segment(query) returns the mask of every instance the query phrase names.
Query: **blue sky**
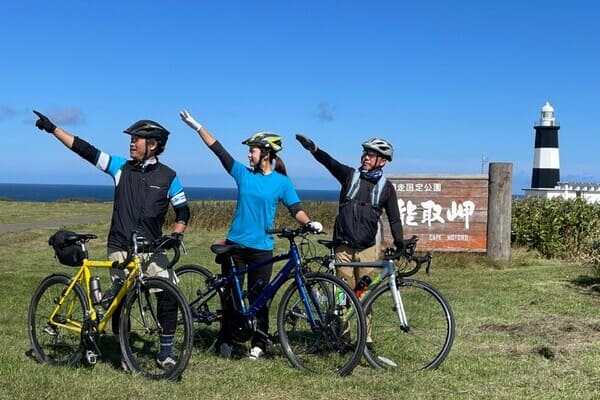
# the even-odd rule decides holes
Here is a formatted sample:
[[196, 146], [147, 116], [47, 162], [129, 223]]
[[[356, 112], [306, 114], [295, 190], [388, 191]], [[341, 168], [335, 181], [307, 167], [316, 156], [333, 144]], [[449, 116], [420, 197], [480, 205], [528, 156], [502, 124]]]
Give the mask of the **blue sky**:
[[294, 133], [303, 132], [341, 162], [358, 166], [361, 141], [374, 136], [385, 137], [395, 145], [395, 158], [384, 171], [391, 174], [481, 174], [483, 157], [492, 162], [513, 162], [513, 193], [530, 186], [534, 137], [533, 126], [545, 101], [551, 101], [561, 126], [559, 133], [561, 177], [564, 181], [600, 181], [599, 145], [600, 33], [597, 21], [600, 3], [589, 1], [430, 1], [418, 2], [384, 1], [104, 1], [21, 1], [0, 1], [0, 125], [4, 141], [0, 154], [1, 182], [112, 184], [111, 180], [34, 127], [33, 108], [50, 115], [58, 125], [111, 153], [128, 155], [128, 139], [121, 131], [138, 119], [155, 119], [173, 132], [162, 160], [177, 171], [184, 186], [233, 187], [234, 183], [211, 152], [177, 115], [185, 107], [223, 143], [236, 159], [246, 162], [246, 148], [239, 143], [258, 129], [279, 132], [284, 138], [282, 157], [295, 184], [299, 189], [337, 189], [337, 183], [294, 139]]

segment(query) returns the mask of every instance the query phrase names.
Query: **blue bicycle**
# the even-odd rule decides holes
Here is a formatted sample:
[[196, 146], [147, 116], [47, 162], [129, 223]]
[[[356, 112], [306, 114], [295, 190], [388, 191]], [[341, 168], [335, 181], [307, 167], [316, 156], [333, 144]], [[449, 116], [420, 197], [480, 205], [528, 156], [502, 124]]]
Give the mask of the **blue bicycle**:
[[[366, 337], [365, 315], [357, 297], [349, 286], [340, 279], [330, 274], [309, 272], [302, 267], [301, 256], [295, 241], [297, 237], [305, 238], [310, 232], [306, 227], [295, 229], [274, 229], [266, 232], [288, 240], [289, 250], [268, 260], [242, 268], [233, 266], [227, 276], [214, 274], [202, 266], [188, 264], [175, 270], [180, 280], [179, 285], [190, 304], [195, 327], [195, 346], [206, 347], [215, 340], [222, 321], [226, 289], [231, 295], [235, 311], [235, 340], [242, 342], [248, 340], [255, 333], [262, 335], [270, 342], [279, 342], [283, 353], [295, 367], [317, 373], [334, 373], [344, 376], [351, 374], [363, 355]], [[270, 262], [274, 263], [288, 260], [281, 269], [264, 288], [259, 296], [250, 305], [246, 294], [242, 289], [243, 275]], [[276, 318], [278, 331], [272, 335], [257, 329], [256, 318], [257, 311], [266, 304], [270, 304], [284, 285], [285, 289], [280, 299]], [[230, 257], [245, 251], [245, 246], [216, 244], [210, 247], [214, 253], [222, 257]]]

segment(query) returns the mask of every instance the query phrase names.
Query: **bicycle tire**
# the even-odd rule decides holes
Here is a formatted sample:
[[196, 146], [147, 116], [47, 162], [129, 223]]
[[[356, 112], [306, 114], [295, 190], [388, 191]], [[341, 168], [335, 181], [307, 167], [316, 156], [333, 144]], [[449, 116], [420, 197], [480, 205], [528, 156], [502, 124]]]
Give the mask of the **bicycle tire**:
[[451, 350], [455, 333], [455, 321], [451, 307], [439, 291], [432, 286], [424, 282], [411, 279], [397, 279], [397, 285], [408, 322], [409, 327], [407, 331], [401, 328], [394, 304], [392, 293], [387, 285], [380, 287], [366, 298], [363, 304], [365, 312], [373, 315], [370, 325], [372, 343], [372, 350], [365, 348], [365, 357], [370, 365], [378, 369], [397, 369], [403, 371], [426, 370], [434, 370], [445, 360]]
[[[320, 325], [320, 329], [312, 330], [308, 317], [307, 310], [302, 301], [298, 286], [295, 281], [288, 287], [282, 296], [277, 315], [278, 334], [283, 353], [295, 367], [310, 372], [326, 374], [350, 375], [362, 357], [366, 338], [366, 328], [363, 309], [355, 295], [348, 285], [340, 279], [330, 274], [316, 273], [305, 274], [305, 286], [311, 294], [310, 309]], [[347, 308], [341, 307], [332, 300], [337, 289], [342, 291], [348, 302]], [[341, 312], [351, 316], [348, 322], [344, 322]], [[319, 318], [319, 311], [323, 313]]]
[[[177, 380], [184, 371], [190, 359], [193, 342], [193, 332], [191, 315], [187, 301], [175, 285], [166, 279], [158, 277], [148, 277], [134, 287], [126, 296], [120, 316], [119, 327], [119, 333], [122, 356], [130, 371], [154, 380], [164, 379], [169, 380]], [[177, 326], [173, 342], [172, 356], [176, 361], [174, 365], [166, 369], [158, 365], [157, 358], [160, 347], [159, 335], [162, 330], [157, 320], [157, 294], [164, 296], [171, 296], [177, 307]]]
[[[58, 365], [74, 365], [81, 359], [83, 352], [81, 333], [50, 323], [49, 318], [57, 306], [58, 300], [72, 281], [73, 277], [65, 274], [52, 274], [44, 279], [36, 289], [32, 296], [28, 311], [28, 331], [34, 357], [40, 362]], [[64, 323], [71, 322], [74, 328], [81, 328], [88, 313], [87, 297], [81, 285], [76, 284], [62, 304], [54, 319]]]
[[219, 290], [215, 291], [205, 298], [197, 302], [195, 302], [199, 295], [205, 293], [208, 286], [207, 283], [216, 276], [209, 270], [201, 265], [189, 264], [177, 268], [175, 272], [179, 280], [178, 285], [182, 293], [190, 305], [194, 328], [194, 347], [203, 351], [208, 351], [215, 342], [221, 327], [223, 304], [223, 291]]

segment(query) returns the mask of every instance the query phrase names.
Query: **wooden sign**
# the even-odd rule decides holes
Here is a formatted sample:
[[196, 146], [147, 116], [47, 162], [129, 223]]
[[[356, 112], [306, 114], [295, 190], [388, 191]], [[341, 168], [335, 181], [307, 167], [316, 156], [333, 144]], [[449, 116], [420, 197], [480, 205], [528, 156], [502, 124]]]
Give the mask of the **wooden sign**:
[[[396, 190], [405, 240], [416, 234], [419, 238], [417, 250], [460, 252], [485, 252], [487, 244], [488, 182], [488, 175], [386, 175], [387, 179], [393, 184]], [[381, 219], [380, 238], [384, 247], [394, 243], [385, 212]]]

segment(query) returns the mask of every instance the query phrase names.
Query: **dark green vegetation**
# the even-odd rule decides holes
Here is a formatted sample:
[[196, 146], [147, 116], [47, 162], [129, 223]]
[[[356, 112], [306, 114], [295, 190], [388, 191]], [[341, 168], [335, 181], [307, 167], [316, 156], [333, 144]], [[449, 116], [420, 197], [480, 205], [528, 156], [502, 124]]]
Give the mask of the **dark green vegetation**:
[[[153, 382], [125, 374], [118, 369], [119, 353], [111, 331], [101, 338], [106, 357], [93, 368], [53, 367], [39, 364], [32, 359], [26, 329], [27, 308], [31, 294], [44, 276], [54, 271], [71, 272], [54, 261], [46, 240], [57, 227], [30, 228], [21, 232], [0, 234], [0, 331], [0, 398], [23, 399], [48, 398], [93, 399], [136, 398], [151, 399], [197, 398], [264, 399], [388, 399], [392, 398], [431, 399], [465, 398], [596, 399], [600, 385], [600, 320], [598, 313], [600, 298], [594, 289], [599, 282], [594, 270], [579, 263], [539, 257], [540, 252], [514, 247], [510, 262], [501, 266], [494, 265], [479, 255], [435, 255], [430, 276], [420, 272], [416, 277], [435, 286], [446, 296], [453, 308], [457, 325], [455, 342], [449, 357], [435, 372], [376, 372], [363, 361], [347, 379], [309, 375], [293, 368], [275, 345], [269, 348], [269, 358], [260, 362], [249, 361], [244, 356], [246, 346], [236, 346], [237, 359], [227, 360], [196, 351], [180, 383]], [[62, 203], [58, 209], [44, 205], [44, 213], [36, 210], [42, 204], [0, 202], [1, 217], [12, 213], [8, 223], [37, 220], [58, 220], [63, 216], [84, 215], [89, 203]], [[201, 263], [215, 270], [209, 245], [226, 234], [225, 228], [206, 229], [193, 223], [185, 237], [189, 252], [179, 263]], [[100, 238], [92, 244], [90, 252], [95, 259], [105, 256], [105, 240], [111, 211], [109, 206], [102, 210], [107, 216], [103, 222], [67, 226], [72, 230], [97, 234]], [[222, 212], [220, 218], [228, 223], [230, 216]], [[283, 250], [286, 244], [278, 243], [278, 249]], [[87, 214], [102, 214], [97, 209]], [[214, 210], [206, 213], [206, 218], [214, 214]], [[101, 276], [104, 287], [108, 278]]]
[[512, 208], [512, 227], [514, 243], [539, 252], [543, 257], [582, 261], [598, 269], [600, 266], [600, 203], [590, 204], [581, 199], [569, 200], [556, 199], [548, 200], [533, 197], [522, 200], [513, 201]]

